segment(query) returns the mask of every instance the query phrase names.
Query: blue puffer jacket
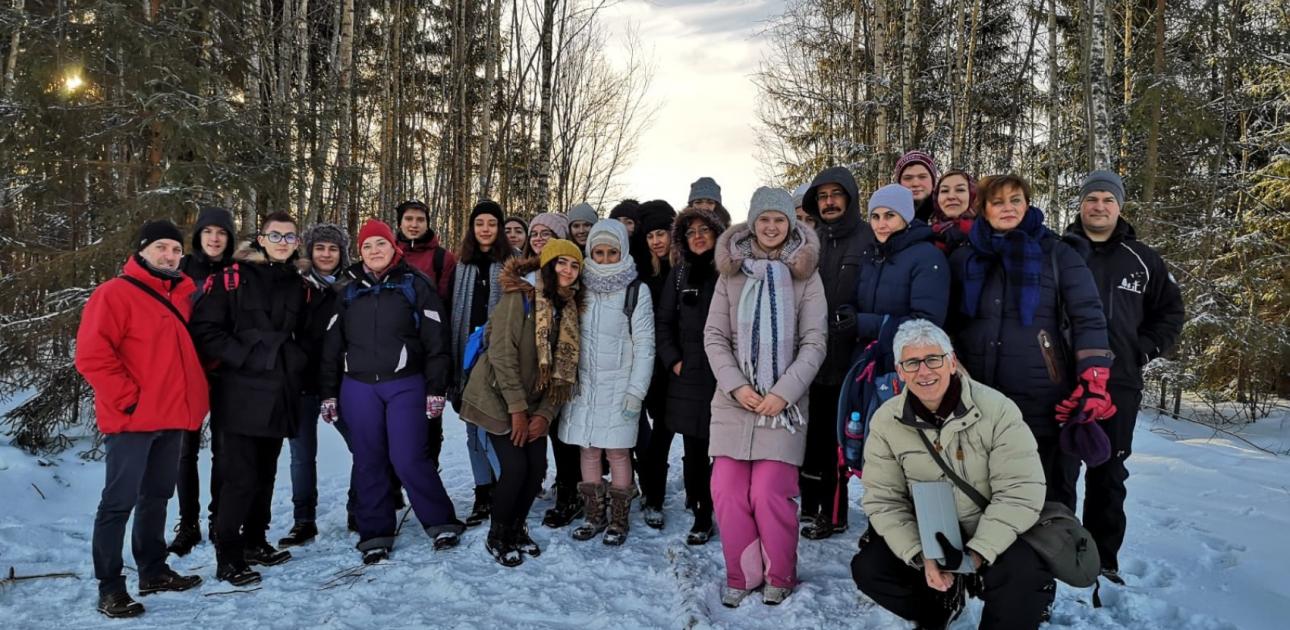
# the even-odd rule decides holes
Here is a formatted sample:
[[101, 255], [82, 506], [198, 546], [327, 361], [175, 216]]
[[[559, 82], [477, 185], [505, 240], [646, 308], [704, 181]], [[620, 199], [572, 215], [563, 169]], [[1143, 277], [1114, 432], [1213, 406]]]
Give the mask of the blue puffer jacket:
[[[1054, 407], [1072, 392], [1078, 375], [1087, 365], [1111, 365], [1107, 329], [1098, 289], [1082, 255], [1055, 233], [1045, 228], [1040, 301], [1031, 326], [1023, 326], [1017, 304], [1019, 288], [1008, 286], [1003, 264], [996, 264], [985, 279], [976, 316], [968, 317], [962, 310], [962, 286], [965, 263], [974, 250], [970, 244], [955, 251], [950, 258], [954, 291], [947, 329], [953, 337], [957, 357], [974, 380], [1000, 390], [1017, 404], [1036, 437], [1055, 437], [1058, 431]], [[1059, 314], [1059, 283], [1061, 304], [1069, 321], [1069, 347], [1063, 335], [1062, 318]]]
[[940, 326], [944, 325], [948, 305], [951, 277], [945, 257], [934, 244], [932, 228], [916, 218], [908, 228], [892, 235], [886, 243], [878, 244], [872, 254], [866, 257], [860, 269], [856, 290], [858, 349], [862, 349], [874, 340], [881, 340], [883, 364], [878, 368], [885, 372], [892, 371], [891, 343], [898, 325], [909, 319], [926, 319]]

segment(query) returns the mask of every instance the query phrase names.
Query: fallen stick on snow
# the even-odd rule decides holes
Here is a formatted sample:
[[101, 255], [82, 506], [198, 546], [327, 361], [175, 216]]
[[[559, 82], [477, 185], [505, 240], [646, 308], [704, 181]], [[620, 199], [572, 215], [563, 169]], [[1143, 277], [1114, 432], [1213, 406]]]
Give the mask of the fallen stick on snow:
[[252, 593], [261, 590], [263, 587], [258, 586], [250, 589], [238, 589], [223, 591], [204, 593], [203, 596], [207, 597], [221, 595], [244, 593]]
[[47, 500], [46, 496], [44, 494], [37, 485], [33, 482], [32, 481], [31, 486], [33, 487], [43, 500]]
[[6, 577], [0, 579], [0, 586], [7, 586], [21, 581], [48, 578], [65, 578], [80, 579], [78, 575], [70, 572], [52, 573], [24, 576], [16, 575], [16, 568], [11, 566]]
[[1208, 423], [1182, 415], [1174, 415], [1169, 411], [1156, 406], [1147, 405], [1143, 405], [1142, 408], [1156, 410], [1171, 415], [1173, 418], [1193, 423], [1205, 427], [1234, 438], [1258, 450], [1266, 453], [1275, 457], [1278, 453], [1261, 446], [1238, 434], [1210, 423]]

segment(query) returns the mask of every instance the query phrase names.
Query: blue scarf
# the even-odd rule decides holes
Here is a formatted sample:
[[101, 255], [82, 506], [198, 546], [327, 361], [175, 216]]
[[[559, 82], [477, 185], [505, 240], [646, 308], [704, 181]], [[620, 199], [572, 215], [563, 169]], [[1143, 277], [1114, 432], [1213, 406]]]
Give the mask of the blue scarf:
[[968, 235], [972, 253], [965, 258], [962, 273], [964, 291], [963, 296], [962, 311], [970, 317], [976, 316], [985, 280], [996, 264], [1002, 262], [1010, 286], [1018, 297], [1018, 307], [1022, 325], [1031, 326], [1040, 301], [1043, 263], [1044, 257], [1041, 242], [1048, 230], [1043, 223], [1043, 211], [1031, 206], [1017, 228], [1005, 234], [996, 232], [984, 217], [977, 217]]

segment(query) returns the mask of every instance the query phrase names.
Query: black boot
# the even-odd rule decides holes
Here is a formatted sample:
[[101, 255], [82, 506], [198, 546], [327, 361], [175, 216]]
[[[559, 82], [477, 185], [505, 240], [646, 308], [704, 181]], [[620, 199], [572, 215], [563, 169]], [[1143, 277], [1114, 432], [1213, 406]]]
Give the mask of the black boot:
[[231, 585], [240, 587], [260, 582], [261, 576], [258, 572], [251, 570], [248, 564], [244, 561], [240, 562], [220, 562], [217, 567], [217, 571], [216, 576], [218, 580], [229, 582]]
[[196, 575], [186, 576], [180, 575], [174, 571], [167, 568], [163, 573], [155, 577], [147, 579], [139, 579], [139, 595], [144, 596], [158, 592], [169, 591], [178, 592], [188, 590], [201, 584], [202, 578]]
[[556, 484], [556, 505], [545, 512], [543, 522], [544, 527], [558, 528], [566, 526], [584, 515], [583, 504], [576, 485]]
[[524, 560], [524, 554], [514, 542], [515, 536], [510, 527], [498, 523], [495, 519], [491, 524], [485, 545], [486, 549], [495, 560], [504, 567], [516, 567], [522, 564]]
[[479, 525], [490, 519], [491, 511], [492, 491], [495, 484], [486, 484], [475, 486], [475, 502], [471, 512], [465, 519], [465, 526], [470, 527]]
[[197, 522], [186, 522], [182, 521], [174, 527], [176, 535], [168, 547], [167, 551], [178, 556], [184, 556], [191, 552], [194, 547], [202, 541], [202, 536]]
[[270, 545], [267, 541], [248, 543], [245, 548], [244, 555], [247, 565], [277, 566], [291, 559], [292, 555], [289, 551], [276, 549]]
[[102, 614], [110, 618], [126, 618], [139, 616], [145, 612], [144, 606], [131, 598], [127, 592], [121, 591], [100, 596], [97, 609]]
[[315, 523], [311, 522], [297, 522], [286, 536], [279, 540], [279, 546], [284, 547], [296, 546], [305, 544], [313, 540], [318, 534], [318, 530]]
[[514, 539], [516, 547], [524, 554], [533, 557], [537, 557], [541, 555], [542, 551], [540, 547], [531, 537], [526, 523], [514, 528]]
[[704, 545], [710, 540], [714, 532], [711, 509], [705, 506], [701, 506], [694, 509], [694, 523], [686, 539], [687, 545]]

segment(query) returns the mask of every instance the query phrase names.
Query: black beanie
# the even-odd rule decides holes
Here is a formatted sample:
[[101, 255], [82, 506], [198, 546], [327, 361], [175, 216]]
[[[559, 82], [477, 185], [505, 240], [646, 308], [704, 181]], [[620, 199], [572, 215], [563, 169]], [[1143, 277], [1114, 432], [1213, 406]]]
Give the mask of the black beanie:
[[183, 236], [179, 229], [173, 222], [163, 219], [146, 222], [141, 228], [136, 244], [136, 251], [141, 251], [155, 241], [168, 239], [176, 241], [182, 248]]
[[415, 209], [422, 211], [426, 216], [428, 221], [430, 217], [429, 207], [424, 203], [418, 200], [408, 200], [399, 204], [396, 208], [397, 222], [401, 222], [404, 215], [408, 210]]
[[639, 223], [642, 219], [641, 214], [641, 204], [634, 199], [624, 199], [611, 210], [608, 218], [617, 219], [621, 217], [630, 219], [635, 222]]
[[484, 214], [488, 214], [496, 217], [499, 226], [503, 225], [506, 219], [501, 207], [497, 202], [489, 199], [483, 199], [476, 203], [470, 215], [469, 221], [472, 226], [475, 218]]
[[647, 234], [652, 231], [661, 229], [671, 231], [676, 214], [673, 208], [666, 200], [652, 200], [641, 204], [638, 214], [638, 233]]

